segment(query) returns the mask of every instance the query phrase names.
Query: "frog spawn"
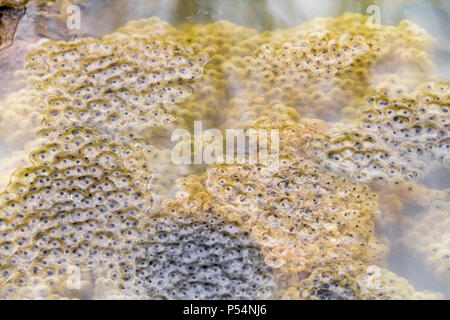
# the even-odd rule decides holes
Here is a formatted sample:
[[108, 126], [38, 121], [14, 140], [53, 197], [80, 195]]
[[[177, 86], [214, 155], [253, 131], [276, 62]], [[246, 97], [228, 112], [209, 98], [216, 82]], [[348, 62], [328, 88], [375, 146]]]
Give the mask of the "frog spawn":
[[[235, 56], [245, 57], [253, 52], [252, 50], [262, 44], [265, 45], [267, 40], [275, 49], [278, 46], [273, 43], [283, 43], [286, 39], [284, 34], [281, 38], [282, 31], [278, 34], [269, 36], [266, 33], [261, 35], [261, 37], [254, 37], [247, 42], [236, 45], [236, 42], [234, 38], [229, 37], [230, 33], [224, 32], [220, 30], [224, 25], [226, 30], [230, 28], [230, 24], [225, 24], [217, 23], [217, 36], [211, 46], [206, 51], [210, 54], [216, 55], [214, 59], [214, 63], [210, 64], [210, 68], [207, 75], [204, 74], [197, 78], [192, 82], [187, 79], [183, 79], [182, 83], [188, 82], [194, 87], [194, 91], [198, 91], [198, 89], [203, 89], [199, 95], [189, 93], [179, 100], [173, 101], [164, 100], [161, 104], [157, 103], [158, 107], [171, 109], [169, 113], [173, 115], [176, 110], [177, 117], [189, 119], [192, 118], [198, 118], [199, 113], [206, 110], [210, 113], [215, 111], [204, 107], [206, 105], [202, 103], [206, 97], [208, 102], [212, 101], [215, 107], [227, 105], [223, 100], [230, 98], [225, 91], [232, 87], [232, 80], [230, 85], [229, 80], [233, 70], [226, 62], [230, 57]], [[74, 118], [71, 110], [67, 109], [69, 115], [61, 118], [57, 112], [53, 113], [58, 120], [52, 120], [53, 112], [58, 109], [58, 108], [54, 108], [53, 102], [58, 107], [61, 100], [55, 99], [46, 96], [46, 92], [49, 92], [53, 95], [61, 96], [60, 92], [57, 92], [55, 83], [44, 79], [44, 81], [39, 81], [35, 83], [37, 91], [45, 93], [41, 97], [40, 101], [36, 105], [41, 110], [48, 110], [45, 114], [46, 120], [45, 125], [51, 128], [43, 131], [44, 135], [50, 136], [57, 139], [59, 133], [55, 134], [54, 131], [54, 127], [62, 129], [69, 125], [77, 124], [81, 121], [83, 125], [92, 126], [99, 129], [103, 133], [109, 133], [113, 132], [117, 133], [117, 128], [121, 128], [119, 131], [126, 127], [132, 131], [135, 131], [134, 120], [131, 121], [131, 125], [127, 126], [130, 122], [126, 120], [122, 122], [116, 128], [116, 124], [110, 127], [106, 126], [100, 121], [96, 122], [97, 114], [90, 118], [85, 118], [73, 120]], [[134, 37], [136, 31], [141, 30], [141, 35], [151, 33], [151, 38], [159, 39], [163, 45], [173, 43], [171, 39], [165, 37], [169, 35], [172, 37], [180, 37], [176, 30], [175, 30], [166, 24], [160, 24], [156, 19], [151, 19], [148, 21], [144, 21], [133, 23], [131, 23], [120, 32], [126, 35], [125, 36], [116, 34], [106, 37], [101, 41], [111, 43], [117, 40], [121, 47], [129, 38], [137, 42], [141, 41], [141, 37]], [[325, 298], [330, 297], [355, 297], [354, 289], [353, 285], [350, 286], [351, 290], [349, 291], [343, 290], [343, 288], [348, 288], [348, 269], [343, 268], [343, 275], [327, 268], [319, 268], [318, 271], [310, 273], [306, 280], [315, 283], [318, 278], [319, 283], [332, 283], [335, 289], [323, 292], [303, 290], [305, 297], [321, 297]], [[112, 290], [112, 287], [118, 287], [113, 284], [117, 281], [111, 280], [110, 276], [102, 274], [95, 282], [96, 290], [93, 291], [107, 291], [109, 290], [114, 291], [114, 297], [123, 297], [121, 291]], [[280, 114], [287, 119], [297, 119], [298, 117], [297, 111], [282, 103], [281, 103], [270, 109], [269, 118], [277, 117], [277, 114]], [[366, 22], [360, 19], [356, 19], [361, 23], [355, 23], [355, 18], [356, 17], [344, 17], [336, 19], [332, 24], [335, 23], [340, 24], [340, 29], [337, 26], [330, 29], [335, 30], [339, 30], [346, 32], [345, 28], [352, 27], [358, 29], [358, 25]], [[255, 108], [256, 114], [262, 110], [266, 109], [268, 102], [264, 101], [259, 103], [258, 108]], [[202, 45], [199, 46], [195, 44], [192, 47], [193, 51], [189, 51], [189, 55], [197, 55], [199, 50], [202, 49]], [[75, 101], [72, 97], [72, 92], [67, 93], [63, 92], [63, 104], [65, 103], [65, 99], [69, 96], [69, 102]], [[357, 69], [353, 65], [349, 66], [350, 71], [345, 73], [353, 76], [357, 74]], [[275, 269], [285, 269], [276, 263], [278, 259], [273, 259], [269, 264], [275, 266]], [[40, 66], [31, 64], [29, 66], [33, 72], [38, 72], [36, 75], [43, 76], [43, 74], [39, 74], [39, 69], [33, 69]], [[401, 39], [404, 35], [407, 41], [407, 36], [412, 34], [409, 29], [409, 26], [404, 25], [406, 32], [401, 37]], [[410, 43], [409, 39], [409, 45], [416, 48], [420, 51], [421, 41], [414, 43]], [[301, 157], [297, 159], [298, 163], [295, 162], [291, 165], [295, 168], [306, 159]], [[240, 67], [243, 61], [238, 59], [233, 59], [233, 65]], [[275, 255], [270, 252], [271, 246], [264, 245], [265, 249], [269, 248], [268, 261]], [[231, 211], [229, 215], [230, 218], [236, 218], [236, 216], [233, 207], [235, 204], [231, 207]], [[178, 105], [187, 106], [185, 110], [181, 110], [177, 111], [175, 104]], [[359, 270], [363, 270], [366, 263], [365, 258], [363, 258], [364, 262], [361, 266], [355, 268]], [[95, 45], [93, 51], [97, 51], [101, 53], [102, 48]], [[53, 79], [65, 78], [60, 74], [52, 76]], [[91, 105], [97, 111], [98, 105], [96, 101]], [[315, 75], [311, 71], [310, 76], [314, 78], [316, 76], [320, 78], [320, 74]], [[290, 164], [286, 170], [289, 174], [292, 170], [291, 166]], [[320, 20], [317, 20], [315, 26], [316, 27], [322, 24]], [[305, 184], [309, 186], [315, 186], [314, 179], [313, 182]], [[82, 83], [77, 83], [77, 86], [84, 90]], [[262, 175], [262, 179], [272, 179], [273, 177], [268, 178], [266, 175]], [[339, 72], [334, 73], [334, 71], [331, 73], [338, 77], [340, 76]], [[265, 46], [263, 50], [271, 50], [271, 47]], [[367, 66], [371, 67], [370, 58], [367, 62]], [[238, 29], [235, 25], [231, 34]], [[223, 53], [225, 58], [221, 60], [220, 54]], [[41, 71], [48, 67], [51, 67], [48, 65], [43, 66]], [[159, 86], [155, 90], [159, 93], [161, 91]], [[287, 261], [288, 269], [290, 268], [290, 262], [288, 259]], [[135, 98], [133, 89], [130, 96]], [[244, 34], [252, 34], [252, 32], [248, 32], [244, 30]], [[86, 44], [91, 45], [90, 40], [86, 40]], [[274, 91], [272, 96], [276, 96], [278, 91]], [[296, 32], [301, 32], [302, 28], [298, 28]], [[109, 47], [102, 47], [108, 52]], [[145, 267], [145, 254], [144, 256], [143, 265]], [[270, 215], [269, 218], [274, 220], [279, 217], [272, 218]], [[198, 30], [202, 29], [202, 27], [198, 25]], [[164, 111], [158, 115], [165, 115]], [[115, 275], [112, 279], [117, 279], [117, 275]], [[359, 89], [354, 92], [359, 94]], [[39, 292], [45, 293], [47, 291], [44, 290]], [[53, 73], [57, 69], [51, 69]], [[271, 97], [265, 97], [269, 101]], [[330, 192], [334, 192], [334, 190], [327, 190]], [[172, 110], [170, 106], [175, 106]], [[290, 161], [294, 159], [289, 159], [285, 161]], [[205, 43], [209, 43], [208, 42], [205, 38]], [[165, 84], [166, 79], [162, 80]], [[141, 114], [140, 109], [137, 113]], [[414, 38], [416, 35], [414, 32], [413, 34]], [[113, 50], [119, 50], [117, 47]], [[293, 51], [287, 51], [289, 54]], [[94, 63], [94, 69], [97, 68]], [[193, 294], [199, 294], [198, 291]], [[324, 247], [317, 246], [321, 249]], [[257, 46], [253, 46], [256, 44], [260, 44]], [[426, 59], [426, 55], [424, 55], [424, 59]], [[92, 71], [95, 73], [97, 69]], [[103, 119], [107, 119], [105, 115]], [[251, 231], [249, 235], [253, 235]], [[205, 84], [208, 84], [205, 89]], [[162, 185], [164, 186], [168, 184], [167, 183]], [[204, 67], [207, 69], [208, 65]], [[168, 180], [171, 181], [172, 177]], [[142, 281], [141, 284], [146, 282]], [[84, 43], [84, 40], [80, 41]], [[179, 43], [177, 40], [175, 43]], [[347, 82], [351, 84], [353, 82]], [[89, 103], [89, 109], [91, 106]], [[285, 257], [283, 254], [283, 260]], [[135, 52], [129, 53], [134, 54]], [[359, 63], [357, 60], [354, 61]], [[33, 157], [40, 155], [38, 154]], [[364, 71], [362, 75], [364, 76]], [[222, 75], [223, 72], [225, 76]], [[350, 97], [349, 95], [346, 99]]]
[[444, 296], [440, 293], [428, 291], [417, 291], [407, 280], [384, 268], [374, 265], [367, 267], [366, 272], [359, 278], [358, 283], [361, 288], [361, 299], [380, 300], [403, 300], [407, 299], [412, 300], [443, 300]]
[[[274, 120], [288, 119], [298, 120], [299, 114], [326, 117], [334, 120], [345, 105], [354, 97], [359, 97], [366, 91], [368, 75], [375, 64], [381, 61], [391, 61], [395, 65], [407, 59], [398, 59], [406, 43], [427, 59], [427, 52], [432, 42], [431, 37], [415, 25], [402, 22], [396, 27], [383, 27], [379, 30], [367, 29], [365, 16], [356, 14], [346, 14], [338, 18], [316, 19], [291, 29], [260, 33], [255, 30], [222, 21], [206, 25], [191, 25], [175, 28], [157, 18], [145, 19], [131, 22], [101, 40], [85, 39], [69, 43], [59, 42], [41, 43], [36, 46], [35, 53], [29, 56], [28, 68], [32, 74], [41, 78], [44, 74], [55, 73], [50, 79], [41, 79], [34, 84], [37, 89], [56, 93], [63, 100], [55, 101], [52, 94], [44, 94], [34, 104], [38, 111], [44, 106], [46, 123], [51, 128], [85, 124], [109, 131], [128, 125], [127, 130], [149, 136], [169, 133], [173, 125], [189, 125], [195, 119], [208, 119], [208, 126], [222, 122], [226, 117], [234, 119], [227, 122], [228, 127], [265, 115]], [[179, 73], [171, 67], [149, 73], [161, 80], [159, 86], [150, 80], [140, 81], [142, 72], [133, 75], [136, 66], [141, 69], [146, 54], [141, 54], [143, 45], [154, 40], [170, 51], [174, 44], [181, 49], [183, 58], [190, 63], [183, 69], [187, 73], [180, 77], [182, 84], [170, 80]], [[95, 76], [97, 80], [112, 80], [106, 84], [115, 92], [104, 91], [93, 95], [92, 105], [80, 107], [79, 103], [92, 96], [85, 92], [85, 83], [96, 82], [89, 75]], [[66, 64], [60, 55], [83, 54], [83, 48], [88, 49], [88, 56]], [[67, 94], [57, 89], [59, 83], [64, 85], [69, 80], [81, 85]], [[108, 66], [128, 62], [130, 67], [120, 71], [119, 80]], [[150, 101], [140, 94], [148, 89], [152, 97]], [[146, 90], [130, 88], [129, 83], [135, 83]], [[261, 57], [270, 57], [270, 52], [278, 54], [267, 61]], [[240, 87], [253, 89], [239, 94]], [[196, 81], [188, 80], [185, 75], [194, 76]], [[285, 61], [294, 71], [283, 67]], [[57, 52], [48, 49], [53, 44]], [[113, 56], [115, 63], [107, 63]], [[128, 50], [119, 50], [124, 44]], [[76, 90], [82, 97], [74, 96]], [[210, 57], [205, 64], [206, 53]], [[179, 95], [178, 88], [182, 89], [183, 94]], [[69, 72], [57, 72], [55, 66], [60, 70]], [[97, 64], [106, 61], [103, 67]]]
[[192, 92], [191, 84], [202, 74], [204, 65], [208, 58], [207, 54], [194, 52], [192, 48], [165, 39], [137, 33], [132, 35], [116, 32], [100, 40], [84, 38], [69, 42], [43, 41], [27, 58], [27, 70], [30, 72], [34, 87], [39, 93], [35, 106], [44, 105], [44, 116], [43, 127], [48, 137], [53, 132], [75, 126], [91, 127], [105, 134], [115, 134], [121, 131], [135, 132], [142, 137], [147, 137], [165, 130], [172, 125], [178, 124], [176, 117], [177, 103], [185, 100]]
[[450, 235], [449, 231], [450, 221], [450, 204], [449, 197], [450, 193], [447, 189], [447, 199], [434, 201], [425, 209], [426, 211], [418, 215], [404, 218], [404, 232], [398, 242], [402, 248], [408, 252], [415, 258], [423, 261], [428, 272], [435, 275], [444, 286], [450, 289]]
[[[278, 126], [280, 130], [280, 160], [278, 172], [273, 172], [270, 168], [260, 164], [215, 165], [208, 169], [205, 185], [207, 190], [218, 204], [224, 208], [226, 218], [239, 224], [249, 234], [251, 239], [260, 244], [266, 264], [274, 269], [280, 278], [280, 283], [287, 283], [284, 279], [296, 274], [307, 278], [322, 274], [335, 272], [344, 275], [344, 279], [350, 279], [363, 272], [367, 266], [374, 262], [383, 263], [387, 248], [375, 238], [374, 218], [378, 215], [377, 196], [367, 185], [354, 183], [326, 172], [312, 161], [297, 155], [293, 156], [301, 142], [302, 128], [297, 126], [289, 126], [285, 128]], [[340, 285], [346, 286], [337, 278]], [[356, 297], [359, 292], [352, 292]]]
[[361, 299], [368, 300], [441, 300], [445, 297], [441, 293], [428, 291], [418, 291], [404, 278], [399, 276], [385, 268], [375, 265], [370, 265], [355, 278], [350, 278], [348, 274], [338, 272], [337, 270], [314, 270], [310, 276], [301, 282], [300, 288], [292, 287], [284, 293], [283, 299], [297, 299], [336, 300]]
[[42, 109], [38, 107], [36, 108], [32, 107], [34, 102], [36, 99], [34, 89], [27, 87], [9, 95], [3, 100], [0, 103], [0, 136], [6, 149], [12, 151], [23, 150], [26, 144], [32, 142], [36, 137], [36, 130], [40, 125], [43, 119]]
[[[226, 223], [218, 208], [206, 208], [204, 213], [191, 208], [188, 200], [178, 202], [164, 201], [161, 210], [151, 213], [152, 204], [148, 184], [151, 178], [148, 174], [148, 151], [146, 159], [142, 142], [122, 133], [115, 141], [109, 142], [96, 132], [88, 129], [74, 128], [61, 135], [56, 142], [49, 142], [43, 147], [32, 152], [30, 156], [33, 165], [14, 174], [2, 198], [1, 237], [2, 277], [7, 278], [19, 269], [25, 271], [19, 278], [3, 287], [0, 292], [3, 298], [106, 298], [141, 298], [192, 299], [196, 298], [221, 299], [244, 299], [271, 298], [275, 289], [275, 283], [261, 256], [260, 250], [236, 224]], [[74, 267], [81, 272], [81, 287], [73, 289], [68, 284]]]
[[259, 36], [256, 30], [241, 26], [225, 21], [218, 21], [210, 24], [184, 25], [180, 26], [181, 33], [175, 36], [176, 41], [188, 44], [198, 51], [202, 51], [207, 53], [209, 57], [208, 63], [204, 66], [204, 72], [193, 85], [193, 91], [186, 101], [181, 104], [182, 107], [178, 114], [182, 118], [187, 120], [186, 123], [191, 123], [195, 120], [202, 119], [205, 123], [205, 127], [209, 126], [213, 127], [221, 124], [227, 115], [224, 111], [228, 110], [233, 93], [232, 82], [229, 78], [229, 74], [226, 71], [231, 61], [252, 55], [256, 48], [255, 39]]
[[404, 94], [401, 89], [394, 92], [388, 89], [384, 88], [366, 97], [366, 103], [358, 109], [359, 117], [356, 126], [350, 125], [344, 128], [340, 127], [325, 134], [318, 134], [313, 137], [306, 148], [308, 155], [316, 159], [327, 168], [343, 172], [351, 176], [356, 180], [365, 182], [420, 179], [433, 167], [448, 166], [449, 135], [448, 137], [449, 107], [448, 82], [436, 81], [423, 84], [410, 93]]
[[377, 134], [381, 134], [389, 147], [396, 149], [401, 148], [401, 156], [419, 158], [440, 163], [449, 162], [444, 158], [448, 155], [449, 145], [448, 129], [450, 118], [450, 100], [448, 82], [444, 81], [436, 81], [420, 84], [413, 93], [404, 95], [400, 87], [395, 93], [384, 88], [368, 99], [369, 106], [363, 106], [359, 110], [364, 128]]
[[237, 108], [231, 112], [232, 118], [229, 123], [243, 118], [249, 122], [263, 115], [267, 116], [272, 120], [296, 120], [300, 114], [308, 116], [319, 116], [328, 120], [336, 119], [340, 111], [354, 94], [350, 91], [354, 88], [355, 80], [345, 78], [341, 79], [340, 75], [346, 75], [344, 70], [360, 58], [373, 50], [362, 37], [347, 37], [335, 38], [332, 32], [306, 34], [299, 40], [286, 41], [274, 46], [267, 44], [260, 47], [255, 55], [236, 60], [235, 65], [231, 64], [226, 67], [225, 72], [233, 86], [233, 104]]
[[433, 40], [424, 30], [404, 20], [397, 27], [383, 26], [376, 29], [367, 27], [367, 17], [359, 14], [348, 13], [336, 18], [319, 18], [302, 24], [294, 28], [263, 33], [246, 41], [256, 54], [244, 56], [238, 54], [223, 66], [223, 71], [231, 84], [232, 98], [231, 120], [227, 122], [228, 127], [234, 124], [246, 124], [262, 115], [267, 116], [272, 120], [297, 120], [299, 115], [334, 121], [339, 118], [339, 114], [353, 99], [361, 97], [368, 92], [367, 88], [378, 74], [397, 73], [406, 78], [412, 78], [423, 81], [434, 68], [430, 55], [430, 50]]
[[[1, 196], [0, 225], [0, 240], [1, 272], [2, 278], [7, 278], [20, 269], [25, 272], [17, 279], [20, 289], [27, 288], [32, 277], [44, 279], [67, 279], [69, 269], [77, 268], [82, 276], [82, 281], [89, 281], [100, 274], [105, 274], [123, 290], [128, 289], [133, 281], [133, 268], [140, 231], [140, 220], [146, 215], [145, 210], [151, 203], [151, 195], [147, 191], [147, 185], [150, 178], [146, 169], [146, 164], [140, 152], [125, 135], [116, 141], [106, 142], [97, 132], [80, 128], [74, 128], [67, 131], [56, 141], [30, 154], [33, 165], [14, 173], [6, 190]], [[45, 292], [63, 295], [65, 281], [55, 281], [47, 285]], [[22, 290], [14, 291], [18, 296], [10, 296], [11, 288], [5, 288], [1, 296], [11, 298], [20, 297]]]
[[[202, 112], [220, 123], [226, 121], [225, 127], [241, 127], [263, 115], [273, 120], [285, 119], [298, 120], [299, 114], [336, 120], [340, 112], [353, 98], [362, 96], [367, 90], [373, 69], [379, 63], [384, 72], [399, 72], [401, 62], [408, 59], [398, 59], [402, 52], [414, 48], [425, 61], [421, 68], [426, 70], [429, 66], [428, 50], [433, 39], [417, 26], [403, 22], [396, 27], [388, 27], [384, 26], [380, 29], [369, 29], [366, 24], [367, 17], [359, 14], [346, 14], [338, 18], [318, 19], [302, 24], [296, 28], [259, 33], [255, 30], [222, 21], [204, 25], [180, 25], [181, 32], [167, 31], [168, 38], [173, 38], [177, 42], [187, 44], [198, 51], [202, 50], [209, 55], [210, 59], [204, 68], [204, 73], [196, 83], [194, 92], [183, 105], [182, 114], [189, 119], [201, 119]], [[407, 42], [409, 49], [404, 48]]]
[[[382, 25], [378, 28], [369, 28], [367, 16], [348, 12], [339, 17], [333, 18], [319, 18], [303, 23], [296, 28], [280, 30], [275, 38], [276, 41], [295, 41], [303, 38], [305, 34], [320, 33], [327, 29], [336, 40], [344, 36], [348, 39], [363, 39], [370, 48], [368, 54], [355, 60], [353, 64], [345, 72], [353, 81], [364, 70], [370, 74], [370, 69], [374, 67], [377, 74], [384, 73], [397, 73], [404, 77], [411, 72], [422, 78], [435, 69], [431, 56], [431, 49], [436, 40], [423, 29], [407, 20], [400, 21], [397, 26], [390, 26]], [[363, 86], [367, 84], [368, 77], [359, 77], [360, 83], [356, 82], [356, 92], [364, 92]]]
[[382, 260], [383, 255], [374, 236], [373, 216], [377, 214], [376, 197], [367, 187], [355, 185], [328, 175], [313, 163], [305, 159], [294, 161], [283, 160], [286, 164], [282, 165], [278, 175], [273, 175], [260, 166], [217, 167], [209, 171], [207, 183], [208, 189], [228, 211], [227, 217], [238, 220], [249, 233], [253, 239], [261, 244], [267, 265], [284, 272], [291, 273], [310, 272], [315, 269], [325, 269], [337, 264], [335, 268], [344, 270], [350, 274], [357, 273], [368, 262]]

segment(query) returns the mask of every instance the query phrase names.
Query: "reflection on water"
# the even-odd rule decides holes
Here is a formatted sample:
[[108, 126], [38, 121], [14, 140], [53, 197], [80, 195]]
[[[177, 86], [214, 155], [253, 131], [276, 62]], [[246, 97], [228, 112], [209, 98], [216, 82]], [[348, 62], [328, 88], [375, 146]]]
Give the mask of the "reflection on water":
[[[1, 1], [0, 50], [0, 139], [1, 147], [0, 184], [4, 191], [0, 199], [0, 298], [69, 298], [286, 299], [399, 299], [448, 298], [450, 290], [449, 141], [449, 39], [445, 32], [450, 8], [444, 1], [376, 1], [382, 19], [380, 28], [369, 27], [366, 14], [371, 1], [242, 1], [64, 1]], [[260, 164], [175, 165], [171, 160], [171, 133], [176, 129], [193, 130], [193, 121], [202, 121], [203, 129], [277, 129], [280, 134], [280, 166], [277, 175]], [[71, 4], [81, 8], [80, 29], [67, 28]], [[195, 135], [192, 143], [209, 144]]]

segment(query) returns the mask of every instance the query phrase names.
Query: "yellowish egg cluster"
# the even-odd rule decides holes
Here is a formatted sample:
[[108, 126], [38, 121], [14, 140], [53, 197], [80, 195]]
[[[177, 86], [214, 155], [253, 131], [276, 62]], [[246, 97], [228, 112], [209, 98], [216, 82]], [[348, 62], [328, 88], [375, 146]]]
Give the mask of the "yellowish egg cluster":
[[23, 150], [24, 145], [28, 142], [36, 138], [36, 128], [38, 128], [43, 120], [42, 109], [35, 109], [33, 106], [33, 102], [35, 101], [34, 90], [30, 88], [24, 88], [10, 95], [0, 103], [0, 135], [3, 144], [7, 150]]
[[[117, 131], [119, 127], [148, 136], [168, 134], [175, 124], [191, 128], [193, 120], [204, 119], [208, 127], [225, 123], [225, 127], [243, 126], [262, 116], [275, 120], [299, 120], [299, 114], [334, 121], [338, 119], [340, 111], [356, 97], [360, 97], [366, 92], [375, 67], [382, 64], [383, 72], [399, 72], [401, 62], [410, 61], [400, 54], [412, 49], [417, 50], [426, 61], [433, 39], [424, 31], [409, 22], [402, 22], [396, 27], [383, 26], [379, 29], [371, 29], [366, 26], [367, 17], [359, 14], [346, 14], [337, 18], [316, 19], [291, 29], [259, 33], [256, 30], [221, 21], [205, 25], [183, 25], [177, 28], [156, 18], [133, 21], [100, 40], [85, 38], [70, 42], [50, 41], [39, 43], [28, 59], [27, 70], [36, 77], [30, 78], [38, 92], [33, 95], [32, 111], [42, 114], [39, 119], [34, 115], [34, 123], [45, 117], [44, 127], [53, 129], [73, 125], [87, 125], [101, 131]], [[33, 135], [36, 129], [22, 129], [12, 136], [4, 135], [13, 144]], [[421, 66], [421, 79], [431, 68]], [[386, 68], [382, 63], [390, 63], [398, 68]], [[25, 128], [37, 127], [23, 124]], [[24, 118], [32, 116], [29, 112]], [[25, 123], [19, 119], [16, 123]]]
[[[147, 185], [150, 178], [144, 158], [129, 136], [123, 134], [114, 141], [106, 142], [99, 133], [88, 129], [74, 128], [68, 130], [55, 141], [30, 153], [32, 165], [13, 174], [5, 192], [1, 194], [0, 213], [0, 275], [4, 280], [20, 270], [24, 271], [16, 280], [21, 287], [26, 287], [33, 276], [48, 280], [56, 278], [54, 288], [48, 287], [45, 292], [60, 293], [57, 279], [67, 277], [69, 269], [77, 268], [87, 281], [101, 270], [107, 273], [109, 278], [119, 283], [122, 288], [127, 288], [127, 284], [135, 273], [134, 268], [135, 249], [140, 236], [141, 221], [152, 201]], [[12, 298], [8, 289], [3, 289], [2, 296]]]
[[422, 84], [416, 88], [412, 94], [403, 94], [403, 88], [384, 88], [369, 97], [367, 105], [362, 106], [359, 110], [363, 127], [367, 130], [382, 136], [389, 147], [401, 150], [402, 156], [418, 158], [424, 153], [428, 160], [442, 162], [450, 162], [450, 159], [445, 159], [449, 152], [449, 138], [450, 104], [449, 83], [445, 81], [435, 81]]
[[24, 14], [26, 9], [21, 2], [11, 1], [2, 1], [2, 13], [0, 16], [0, 50], [10, 46], [12, 44], [18, 23], [21, 18]]
[[202, 119], [206, 122], [204, 126], [216, 126], [224, 121], [228, 116], [228, 111], [230, 108], [230, 104], [234, 95], [232, 85], [233, 79], [230, 78], [230, 72], [227, 72], [228, 68], [234, 64], [230, 61], [242, 60], [245, 56], [251, 56], [256, 48], [256, 40], [259, 34], [256, 30], [241, 26], [225, 21], [219, 21], [204, 25], [198, 25], [186, 24], [180, 26], [180, 32], [175, 41], [188, 44], [197, 49], [206, 52], [210, 58], [204, 68], [204, 73], [193, 85], [193, 92], [182, 105], [183, 108], [178, 115], [186, 119], [188, 123], [194, 120]]
[[187, 165], [177, 165], [172, 162], [171, 155], [171, 150], [167, 149], [159, 149], [152, 145], [144, 145], [142, 150], [144, 157], [147, 162], [148, 168], [152, 173], [149, 189], [153, 197], [153, 205], [152, 210], [157, 210], [165, 199], [174, 198], [179, 189], [176, 183], [177, 179], [192, 173], [191, 167]]
[[[281, 114], [275, 110], [272, 114], [279, 117], [272, 120], [282, 120], [282, 116], [295, 120], [297, 111], [305, 116], [312, 116], [330, 120], [337, 120], [340, 111], [352, 98], [356, 81], [349, 78], [340, 79], [338, 73], [344, 74], [343, 70], [362, 56], [369, 53], [375, 46], [384, 47], [377, 44], [370, 44], [362, 37], [337, 38], [331, 33], [310, 33], [294, 42], [287, 41], [274, 48], [269, 43], [262, 46], [253, 56], [237, 61], [235, 66], [229, 66], [230, 80], [234, 83], [233, 94], [236, 100], [234, 104], [240, 104], [235, 111], [241, 117], [258, 116], [270, 112], [266, 106], [283, 106]], [[367, 77], [367, 70], [361, 70], [361, 76]]]
[[324, 271], [319, 269], [315, 270], [305, 279], [300, 281], [300, 285], [291, 287], [282, 293], [282, 299], [303, 299], [326, 300], [360, 299], [369, 300], [440, 300], [444, 299], [444, 295], [438, 292], [424, 291], [418, 291], [404, 278], [399, 276], [385, 268], [375, 265], [371, 265], [354, 279], [347, 274], [336, 271], [328, 270]]
[[357, 275], [374, 261], [382, 262], [387, 249], [375, 238], [374, 218], [378, 213], [377, 196], [368, 186], [351, 182], [328, 173], [311, 161], [300, 156], [294, 157], [287, 147], [289, 145], [296, 151], [296, 141], [301, 134], [302, 127], [292, 125], [285, 127], [275, 125], [280, 129], [281, 151], [279, 169], [275, 174], [268, 166], [260, 164], [238, 164], [213, 166], [208, 170], [206, 182], [207, 189], [216, 200], [226, 211], [226, 217], [239, 223], [262, 248], [266, 264], [283, 274], [309, 274], [316, 270], [327, 272], [331, 270], [351, 276]]
[[0, 159], [0, 193], [6, 187], [9, 182], [11, 174], [15, 171], [26, 167], [32, 164], [29, 158], [29, 154], [34, 150], [45, 146], [49, 142], [45, 139], [36, 139], [26, 143], [22, 151], [16, 151], [11, 154], [11, 156]]
[[295, 28], [262, 33], [258, 39], [252, 38], [255, 53], [250, 56], [233, 59], [225, 66], [232, 86], [235, 107], [231, 113], [232, 119], [229, 123], [249, 118], [255, 119], [259, 116], [270, 114], [272, 120], [281, 120], [284, 116], [295, 121], [298, 116], [295, 111], [304, 116], [336, 121], [339, 117], [339, 112], [356, 97], [361, 97], [367, 92], [367, 88], [376, 74], [394, 72], [403, 75], [413, 73], [416, 78], [423, 79], [434, 70], [429, 54], [433, 40], [424, 30], [406, 21], [402, 21], [397, 27], [382, 26], [378, 29], [367, 27], [367, 16], [349, 13], [337, 18], [321, 18], [302, 24]]
[[269, 268], [265, 265], [259, 246], [248, 239], [248, 235], [235, 223], [226, 222], [219, 207], [204, 202], [197, 206], [187, 198], [180, 200], [165, 201], [162, 210], [153, 216], [150, 222], [146, 224], [144, 231], [147, 238], [142, 243], [144, 250], [141, 256], [136, 260], [138, 278], [146, 293], [151, 299], [267, 299], [272, 297], [275, 287], [275, 283]]
[[408, 90], [403, 87], [387, 87], [366, 96], [364, 104], [360, 106], [358, 110], [359, 118], [358, 122], [347, 127], [332, 130], [327, 134], [319, 134], [313, 137], [309, 143], [307, 150], [309, 155], [316, 158], [326, 167], [347, 173], [357, 180], [367, 182], [417, 179], [423, 177], [434, 164], [448, 166], [450, 145], [449, 141], [450, 97], [448, 91], [448, 83], [444, 81], [427, 82], [418, 87], [411, 93], [404, 93]]
[[361, 299], [380, 300], [440, 300], [444, 299], [444, 295], [440, 293], [427, 291], [417, 291], [407, 280], [384, 268], [373, 265], [368, 267], [365, 274], [359, 280], [359, 284], [361, 288]]
[[202, 51], [207, 53], [210, 59], [204, 68], [204, 73], [193, 86], [193, 94], [189, 96], [180, 111], [179, 116], [187, 120], [202, 119], [226, 123], [226, 127], [248, 124], [263, 114], [274, 120], [290, 119], [297, 120], [300, 115], [318, 117], [329, 120], [339, 119], [339, 112], [355, 97], [360, 97], [366, 92], [375, 67], [380, 65], [376, 72], [400, 72], [402, 63], [414, 61], [414, 66], [419, 64], [411, 56], [408, 61], [403, 54], [415, 49], [425, 62], [421, 66], [421, 71], [415, 71], [422, 79], [431, 69], [428, 53], [433, 40], [425, 31], [407, 22], [402, 22], [396, 27], [383, 26], [379, 29], [372, 29], [367, 26], [367, 16], [356, 14], [346, 14], [338, 18], [316, 19], [291, 29], [259, 33], [255, 30], [223, 21], [202, 25], [185, 24], [176, 29], [162, 22], [142, 20], [130, 23], [120, 32], [130, 32], [147, 33], [189, 46], [198, 52]]
[[429, 206], [427, 211], [416, 216], [406, 217], [403, 226], [404, 233], [398, 243], [416, 258], [424, 262], [428, 271], [435, 274], [441, 282], [450, 287], [450, 200], [450, 191], [447, 190], [447, 200], [435, 200]]

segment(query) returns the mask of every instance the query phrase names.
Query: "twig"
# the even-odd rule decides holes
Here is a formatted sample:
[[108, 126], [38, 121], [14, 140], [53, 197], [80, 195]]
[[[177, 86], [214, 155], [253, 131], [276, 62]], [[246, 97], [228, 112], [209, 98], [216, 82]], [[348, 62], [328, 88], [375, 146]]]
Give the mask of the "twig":
[[19, 275], [24, 273], [24, 271], [22, 270], [20, 270], [14, 273], [4, 281], [0, 284], [0, 289], [2, 289], [7, 283], [11, 281], [16, 277]]

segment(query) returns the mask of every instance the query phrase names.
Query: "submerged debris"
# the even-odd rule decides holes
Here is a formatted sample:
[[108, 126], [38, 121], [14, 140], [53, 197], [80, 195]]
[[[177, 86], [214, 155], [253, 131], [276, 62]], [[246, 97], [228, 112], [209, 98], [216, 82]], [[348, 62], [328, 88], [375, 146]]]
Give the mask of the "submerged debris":
[[25, 13], [26, 7], [19, 1], [0, 1], [0, 50], [10, 46], [12, 44], [18, 23], [21, 18]]

